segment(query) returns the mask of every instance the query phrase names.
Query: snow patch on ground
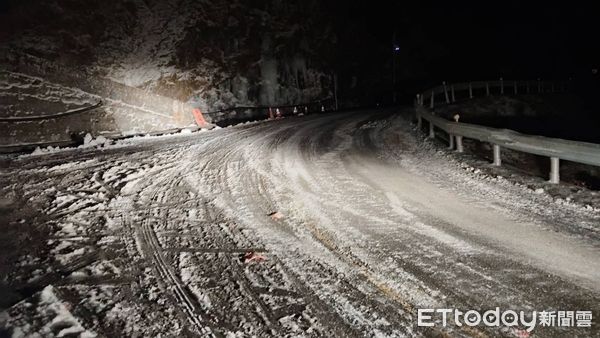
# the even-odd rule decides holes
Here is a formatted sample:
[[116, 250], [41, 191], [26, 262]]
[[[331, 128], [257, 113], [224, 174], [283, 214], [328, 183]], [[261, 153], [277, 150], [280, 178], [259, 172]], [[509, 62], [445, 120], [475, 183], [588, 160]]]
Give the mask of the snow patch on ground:
[[[24, 157], [51, 154], [90, 148], [102, 149], [106, 149], [130, 145], [133, 143], [143, 141], [152, 141], [160, 139], [166, 139], [175, 137], [193, 135], [198, 132], [202, 132], [209, 131], [209, 129], [201, 129], [197, 131], [193, 131], [187, 127], [180, 130], [180, 131], [158, 135], [152, 135], [148, 134], [141, 136], [134, 136], [129, 138], [118, 140], [113, 140], [101, 135], [94, 138], [93, 136], [87, 133], [84, 138], [84, 144], [74, 147], [67, 147], [49, 146], [44, 148], [38, 147], [31, 153], [29, 154], [20, 155], [19, 157]], [[212, 129], [218, 130], [222, 128], [216, 127]]]
[[[97, 335], [94, 331], [86, 330], [81, 323], [80, 319], [74, 316], [70, 310], [70, 304], [65, 302], [57, 295], [57, 291], [52, 285], [48, 285], [33, 299], [28, 299], [14, 306], [31, 309], [32, 303], [36, 303], [35, 314], [36, 323], [30, 322], [24, 322], [21, 318], [8, 316], [8, 322], [13, 324], [12, 333], [12, 337], [31, 337], [40, 336], [69, 337], [75, 335], [82, 338], [87, 338], [96, 337]], [[41, 322], [38, 327], [37, 321]]]

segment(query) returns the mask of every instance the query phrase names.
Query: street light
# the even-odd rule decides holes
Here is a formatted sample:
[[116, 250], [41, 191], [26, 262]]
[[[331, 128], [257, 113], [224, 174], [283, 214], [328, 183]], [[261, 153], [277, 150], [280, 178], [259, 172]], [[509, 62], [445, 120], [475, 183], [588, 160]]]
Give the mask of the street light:
[[392, 85], [393, 101], [394, 105], [397, 101], [396, 88], [396, 54], [398, 54], [400, 50], [400, 46], [396, 43], [396, 32], [393, 33], [392, 42]]

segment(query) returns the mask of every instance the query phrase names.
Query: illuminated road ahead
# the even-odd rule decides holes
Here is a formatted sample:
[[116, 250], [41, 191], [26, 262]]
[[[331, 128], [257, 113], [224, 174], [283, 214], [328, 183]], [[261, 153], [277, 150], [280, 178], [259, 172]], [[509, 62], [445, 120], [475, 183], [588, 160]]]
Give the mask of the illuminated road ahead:
[[[50, 279], [48, 284], [73, 286], [74, 290], [65, 297], [75, 304], [73, 311], [85, 329], [99, 333], [122, 322], [121, 334], [232, 334], [264, 336], [415, 336], [441, 334], [475, 336], [520, 334], [518, 330], [461, 326], [417, 328], [417, 308], [533, 310], [600, 310], [600, 214], [570, 204], [558, 205], [546, 194], [537, 194], [500, 178], [479, 178], [420, 139], [405, 118], [382, 112], [356, 112], [267, 121], [196, 134], [127, 141], [107, 149], [66, 152], [13, 160], [4, 171], [5, 178], [27, 182], [23, 196], [37, 212], [12, 210], [9, 219], [24, 219], [40, 227], [51, 226], [52, 243], [38, 245], [62, 263], [54, 269], [65, 269], [81, 255], [93, 255], [92, 266], [101, 262], [114, 268], [94, 269], [86, 276]], [[569, 335], [598, 335], [596, 328], [569, 328]], [[107, 303], [103, 312], [88, 304], [91, 295]], [[540, 336], [562, 334], [558, 329], [536, 328]], [[118, 306], [128, 316], [111, 313]], [[14, 325], [20, 325], [17, 306]]]

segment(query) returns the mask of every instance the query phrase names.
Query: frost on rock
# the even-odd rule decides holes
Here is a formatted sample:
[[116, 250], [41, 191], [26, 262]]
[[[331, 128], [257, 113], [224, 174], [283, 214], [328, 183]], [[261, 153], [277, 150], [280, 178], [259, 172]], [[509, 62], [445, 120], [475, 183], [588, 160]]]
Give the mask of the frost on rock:
[[[32, 4], [31, 12], [60, 13], [60, 19], [48, 23], [46, 18], [28, 18], [38, 24], [11, 38], [12, 45], [17, 52], [27, 51], [43, 60], [55, 60], [54, 53], [67, 54], [57, 62], [62, 65], [82, 70], [92, 76], [100, 75], [122, 84], [147, 90], [183, 101], [197, 100], [211, 110], [239, 105], [249, 105], [305, 102], [323, 98], [329, 94], [330, 88], [320, 82], [320, 77], [331, 72], [313, 61], [315, 56], [330, 53], [329, 47], [336, 40], [319, 2], [312, 0], [302, 4], [282, 4], [278, 1], [270, 0], [258, 5], [241, 0], [195, 1], [182, 1], [176, 5], [163, 2], [137, 0], [115, 1], [110, 6], [92, 5], [84, 9], [69, 6], [55, 0], [40, 4]], [[102, 21], [105, 34], [99, 34], [85, 22]], [[0, 96], [3, 87], [15, 86], [12, 80], [7, 80], [5, 86], [0, 76]], [[73, 102], [88, 102], [89, 98], [71, 95]], [[53, 27], [68, 26], [70, 30], [61, 30], [59, 35]], [[21, 81], [21, 87], [36, 85]], [[64, 46], [68, 40], [76, 46]]]

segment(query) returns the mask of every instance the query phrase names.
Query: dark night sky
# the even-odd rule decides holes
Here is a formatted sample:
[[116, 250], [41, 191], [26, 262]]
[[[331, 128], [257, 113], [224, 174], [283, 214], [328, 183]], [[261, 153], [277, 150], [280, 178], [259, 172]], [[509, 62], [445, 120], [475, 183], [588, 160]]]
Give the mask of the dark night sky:
[[443, 2], [433, 3], [389, 1], [375, 6], [371, 0], [351, 4], [351, 17], [360, 19], [375, 41], [382, 45], [390, 45], [393, 31], [397, 31], [397, 39], [401, 49], [398, 59], [415, 56], [426, 62], [427, 69], [438, 76], [453, 79], [489, 78], [503, 75], [507, 78], [524, 77], [565, 77], [587, 75], [593, 67], [598, 67], [599, 51], [597, 35], [600, 30], [597, 14], [590, 6], [577, 6], [570, 4], [507, 2], [493, 4], [489, 2]]

